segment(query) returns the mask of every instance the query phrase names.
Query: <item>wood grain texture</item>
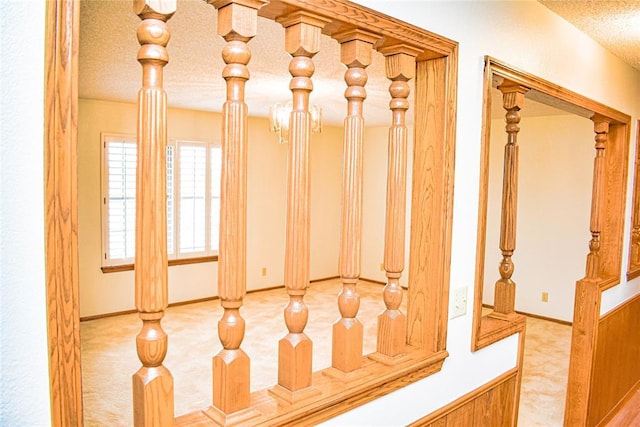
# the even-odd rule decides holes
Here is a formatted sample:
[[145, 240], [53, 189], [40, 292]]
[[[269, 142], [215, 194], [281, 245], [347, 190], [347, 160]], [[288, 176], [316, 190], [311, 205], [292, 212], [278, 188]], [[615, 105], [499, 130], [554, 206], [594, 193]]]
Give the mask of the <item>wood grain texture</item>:
[[[260, 16], [276, 19], [303, 11], [298, 23], [323, 26], [322, 32], [329, 36], [354, 30], [374, 33], [386, 40], [378, 46], [381, 50], [402, 44], [418, 61], [433, 64], [432, 69], [419, 66], [418, 74], [426, 73], [436, 87], [445, 87], [444, 100], [436, 98], [416, 100], [416, 109], [428, 109], [437, 106], [445, 111], [443, 131], [428, 140], [436, 147], [442, 144], [446, 165], [443, 169], [442, 181], [436, 180], [437, 186], [432, 189], [442, 196], [441, 209], [428, 214], [442, 219], [441, 237], [429, 245], [433, 256], [442, 260], [441, 268], [431, 274], [429, 282], [421, 281], [412, 287], [419, 293], [432, 292], [434, 282], [441, 298], [446, 298], [449, 285], [449, 265], [451, 238], [451, 207], [453, 192], [453, 157], [455, 142], [457, 63], [457, 43], [448, 39], [347, 1], [282, 1], [274, 0], [259, 11]], [[447, 356], [444, 346], [446, 335], [446, 303], [437, 303], [437, 325], [427, 322], [423, 326], [436, 328], [442, 350], [435, 353], [411, 349], [400, 364], [389, 366], [363, 358], [363, 371], [367, 377], [348, 385], [320, 372], [314, 375], [314, 383], [319, 383], [322, 390], [319, 398], [304, 402], [285, 403], [264, 391], [252, 394], [252, 405], [267, 413], [261, 420], [269, 420], [266, 425], [279, 425], [285, 423], [312, 423], [324, 420], [437, 372]], [[56, 34], [56, 40], [77, 37], [79, 29], [77, 19], [68, 19], [57, 14], [52, 20], [48, 34]], [[72, 372], [71, 364], [79, 361], [79, 354], [70, 354], [63, 360], [50, 355], [51, 377], [80, 375]], [[157, 18], [171, 12], [172, 1], [155, 3], [156, 12], [143, 0], [134, 0], [134, 11]], [[77, 84], [77, 72], [70, 66], [69, 75], [55, 80], [50, 93], [67, 93], [68, 87]], [[60, 394], [61, 406], [81, 410], [81, 395], [78, 387], [73, 391]], [[60, 146], [64, 155], [52, 158], [53, 170], [67, 167], [64, 158], [75, 153], [66, 146]], [[160, 355], [165, 344], [162, 333], [156, 333], [159, 340], [147, 348], [149, 354]], [[158, 311], [143, 316], [154, 332], [159, 332]], [[51, 312], [63, 310], [65, 303], [54, 298], [49, 287], [48, 294]], [[292, 47], [299, 43], [303, 34], [298, 27], [291, 32], [297, 34], [286, 39], [285, 46]], [[197, 425], [210, 425], [215, 422], [201, 412], [190, 420]], [[70, 291], [64, 294], [71, 305], [78, 304], [77, 294]], [[59, 319], [49, 315], [49, 330], [61, 327]], [[71, 241], [73, 230], [60, 229], [62, 240]], [[160, 369], [148, 369], [147, 377], [167, 375]], [[166, 391], [167, 383], [161, 380], [157, 386], [159, 395]], [[60, 269], [68, 259], [59, 257], [52, 262]], [[53, 191], [57, 198], [67, 190], [55, 186]], [[294, 295], [292, 301], [299, 309], [301, 297]], [[77, 208], [70, 205], [68, 215], [77, 215]], [[68, 0], [63, 6], [71, 10], [76, 4]], [[78, 94], [72, 93], [68, 102], [76, 102]], [[233, 422], [240, 417], [227, 417], [222, 422]], [[431, 91], [428, 96], [440, 97], [440, 91]], [[70, 313], [70, 321], [77, 321], [78, 314]], [[304, 49], [313, 48], [305, 37]], [[153, 295], [162, 303], [161, 292]], [[142, 340], [151, 341], [146, 331]], [[253, 0], [236, 2], [245, 5]], [[289, 20], [286, 26], [298, 25]], [[430, 63], [435, 58], [444, 62]], [[63, 345], [71, 345], [71, 339]], [[150, 404], [156, 411], [160, 408]], [[222, 0], [219, 5], [229, 3]]]
[[591, 387], [591, 395], [598, 397], [590, 399], [586, 426], [598, 425], [608, 414], [617, 412], [618, 406], [625, 403], [625, 396], [629, 393], [635, 391], [640, 380], [640, 294], [600, 318], [598, 327]]
[[[309, 96], [313, 88], [312, 76], [314, 72], [313, 56], [319, 51], [319, 38], [325, 21], [312, 15], [300, 12], [279, 18], [279, 22], [285, 27], [285, 49], [292, 57], [289, 68], [292, 78], [290, 85], [293, 99], [293, 108], [290, 114], [290, 124], [288, 162], [288, 175], [284, 281], [290, 300], [284, 311], [285, 322], [289, 333], [279, 341], [278, 385], [287, 390], [294, 393], [311, 386], [312, 376], [312, 342], [304, 332], [308, 317], [308, 309], [304, 303], [303, 298], [309, 283], [310, 229], [310, 186], [309, 151], [311, 119], [309, 109]], [[292, 395], [290, 399], [295, 400], [297, 395]]]
[[601, 294], [597, 280], [582, 279], [576, 283], [575, 300], [571, 345], [567, 393], [564, 421], [565, 425], [586, 425], [589, 403], [591, 395], [591, 387], [594, 361], [597, 339], [597, 331], [600, 314]]
[[[474, 351], [520, 330], [516, 325], [506, 325], [502, 322], [489, 321], [481, 315], [484, 283], [484, 263], [485, 259], [488, 176], [488, 149], [490, 130], [491, 87], [507, 81], [529, 88], [527, 97], [556, 105], [560, 108], [590, 118], [597, 114], [609, 122], [607, 149], [604, 171], [603, 206], [599, 209], [601, 225], [598, 286], [602, 291], [619, 283], [622, 257], [623, 230], [629, 130], [630, 116], [509, 65], [487, 55], [485, 62], [483, 117], [480, 194], [478, 218], [478, 231], [475, 284], [474, 319], [472, 346]], [[576, 311], [584, 311], [588, 301], [576, 300]], [[598, 318], [591, 318], [592, 323]], [[591, 363], [585, 359], [584, 363]]]
[[49, 365], [50, 373], [49, 377], [52, 426], [81, 426], [83, 422], [79, 325], [78, 235], [77, 132], [77, 87], [79, 19], [79, 5], [76, 1], [47, 1], [45, 20], [46, 25], [45, 56], [45, 137], [44, 141], [46, 280]]
[[605, 290], [620, 283], [620, 276], [622, 269], [623, 236], [625, 225], [625, 212], [628, 160], [628, 153], [630, 141], [630, 122], [624, 123], [610, 123], [608, 135], [605, 162], [605, 183], [602, 212], [603, 211], [600, 254], [601, 289]]
[[448, 56], [458, 46], [456, 42], [439, 35], [368, 8], [356, 4], [345, 0], [271, 0], [266, 8], [260, 9], [260, 15], [267, 18], [274, 19], [300, 9], [312, 12], [316, 15], [324, 17], [329, 20], [323, 29], [323, 33], [329, 35], [356, 27], [374, 31], [385, 37], [391, 43], [401, 42], [419, 49], [420, 53], [417, 59], [422, 60]]
[[[363, 358], [361, 371], [364, 373], [346, 382], [325, 373], [331, 368], [313, 373], [313, 384], [317, 393], [313, 398], [288, 402], [276, 397], [268, 389], [252, 393], [252, 405], [261, 415], [243, 424], [254, 426], [309, 426], [314, 425], [399, 389], [439, 371], [448, 354], [444, 352], [428, 355], [419, 350], [410, 349], [402, 362], [392, 366], [377, 362], [367, 356]], [[199, 411], [194, 413], [184, 415], [176, 419], [176, 426], [215, 425], [213, 421]]]
[[518, 386], [518, 369], [509, 371], [438, 410], [410, 424], [411, 427], [418, 427], [457, 426], [463, 427], [470, 426], [516, 426], [517, 414], [514, 409], [517, 404]]
[[605, 183], [605, 153], [607, 144], [609, 127], [609, 120], [605, 117], [596, 114], [592, 118], [594, 125], [596, 154], [594, 159], [593, 178], [591, 207], [590, 230], [592, 237], [589, 243], [589, 253], [587, 257], [585, 278], [596, 279], [600, 276], [600, 238], [602, 227], [603, 210], [604, 205], [603, 201], [604, 195], [603, 191]]
[[495, 284], [494, 310], [489, 316], [502, 317], [515, 313], [515, 300], [516, 284], [511, 278], [514, 271], [514, 264], [512, 259], [516, 246], [517, 214], [518, 184], [518, 172], [519, 166], [517, 136], [520, 129], [520, 111], [524, 106], [525, 95], [529, 88], [506, 80], [497, 88], [503, 93], [503, 107], [506, 111], [505, 117], [507, 138], [507, 142], [504, 149], [504, 158], [500, 240], [500, 247], [502, 254], [502, 259], [499, 266], [500, 279]]
[[132, 377], [134, 415], [134, 426], [167, 426], [172, 424], [174, 419], [173, 378], [168, 369], [162, 365], [168, 349], [168, 337], [160, 324], [168, 303], [168, 266], [165, 205], [166, 195], [167, 98], [162, 86], [163, 67], [168, 63], [167, 45], [171, 36], [166, 22], [175, 13], [175, 2], [162, 2], [158, 0], [135, 1], [134, 8], [141, 20], [137, 30], [138, 40], [141, 46], [137, 56], [142, 68], [142, 87], [138, 93], [136, 196], [136, 242], [134, 279], [135, 285], [135, 304], [142, 322], [142, 329], [136, 338], [136, 350], [142, 366]]
[[441, 58], [418, 62], [415, 86], [415, 99], [427, 102], [416, 102], [413, 160], [412, 190], [409, 273], [407, 342], [428, 351], [437, 351], [445, 349], [448, 312], [448, 299], [449, 255], [444, 242], [450, 241], [451, 212], [453, 195], [453, 147], [441, 144], [453, 125], [448, 122], [452, 87], [447, 85], [449, 74], [456, 71], [455, 58]]
[[629, 251], [629, 257], [627, 273], [627, 280], [631, 280], [640, 276], [640, 119], [636, 127], [637, 131], [636, 140], [636, 153], [634, 167], [634, 177], [632, 207], [631, 234], [631, 241]]
[[389, 91], [391, 98], [389, 106], [392, 112], [392, 124], [389, 129], [386, 210], [384, 255], [384, 266], [387, 282], [382, 294], [386, 309], [378, 318], [377, 347], [378, 353], [392, 358], [405, 353], [406, 331], [406, 315], [399, 310], [403, 295], [403, 291], [399, 282], [405, 264], [405, 240], [407, 151], [408, 129], [406, 125], [406, 112], [409, 107], [408, 99], [410, 92], [408, 81], [414, 77], [416, 72], [415, 55], [400, 46], [383, 48], [387, 78], [391, 80]]
[[363, 326], [356, 317], [361, 302], [356, 287], [361, 271], [363, 171], [363, 155], [364, 123], [363, 110], [366, 93], [365, 87], [368, 77], [365, 69], [371, 63], [373, 44], [378, 37], [370, 33], [356, 31], [341, 34], [336, 37], [341, 47], [341, 62], [348, 67], [345, 75], [347, 107], [347, 116], [344, 123], [342, 190], [341, 234], [339, 260], [339, 272], [343, 283], [343, 287], [338, 297], [338, 307], [342, 317], [333, 325], [332, 346], [332, 366], [343, 372], [352, 372], [361, 367], [363, 344]]
[[247, 44], [257, 33], [257, 10], [264, 5], [264, 1], [225, 1], [211, 2], [217, 10], [217, 22], [218, 34], [227, 42], [222, 51], [222, 58], [226, 65], [222, 72], [227, 88], [227, 97], [222, 108], [220, 202], [218, 281], [218, 292], [224, 312], [218, 323], [218, 335], [223, 348], [213, 359], [213, 409], [212, 414], [222, 413], [226, 415], [247, 409], [250, 405], [250, 358], [240, 347], [245, 335], [245, 322], [240, 313], [246, 290], [247, 202], [247, 172], [248, 112], [244, 97], [246, 80], [250, 79], [248, 65], [251, 55]]

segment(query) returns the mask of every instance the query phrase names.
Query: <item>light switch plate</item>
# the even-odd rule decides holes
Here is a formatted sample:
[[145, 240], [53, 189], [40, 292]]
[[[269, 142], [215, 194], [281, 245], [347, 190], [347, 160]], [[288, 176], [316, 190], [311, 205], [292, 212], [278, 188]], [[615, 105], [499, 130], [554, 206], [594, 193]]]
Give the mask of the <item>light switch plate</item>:
[[450, 317], [452, 319], [461, 316], [465, 315], [467, 310], [467, 287], [463, 287], [454, 289], [453, 294], [453, 298], [452, 311]]

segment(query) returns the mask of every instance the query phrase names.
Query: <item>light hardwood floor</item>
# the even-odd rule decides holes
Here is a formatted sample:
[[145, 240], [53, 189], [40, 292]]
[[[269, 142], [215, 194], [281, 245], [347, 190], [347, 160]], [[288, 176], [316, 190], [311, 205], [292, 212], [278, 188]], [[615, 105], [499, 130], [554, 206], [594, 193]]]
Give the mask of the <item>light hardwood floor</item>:
[[[81, 329], [84, 414], [86, 426], [132, 426], [131, 375], [141, 367], [135, 349], [135, 337], [139, 332], [141, 323], [136, 313], [82, 322]], [[169, 347], [165, 364], [173, 374], [175, 391], [175, 414], [180, 415], [208, 407], [211, 402], [212, 385], [211, 372], [211, 359], [221, 348], [217, 335], [217, 323], [222, 314], [218, 300], [168, 308], [162, 325], [169, 335]], [[538, 319], [528, 318], [524, 371], [519, 420], [519, 426], [562, 426], [571, 327]], [[277, 342], [286, 332], [282, 311], [288, 300], [283, 289], [248, 294], [241, 312], [247, 322], [246, 335], [242, 347], [251, 357], [251, 391], [269, 387], [277, 382]], [[331, 366], [331, 326], [339, 317], [336, 300], [340, 287], [339, 279], [312, 284], [305, 299], [309, 307], [309, 321], [305, 331], [314, 343], [313, 371]], [[376, 344], [376, 317], [385, 308], [381, 297], [382, 285], [362, 281], [358, 288], [362, 300], [358, 317], [364, 326], [364, 354], [374, 352]]]

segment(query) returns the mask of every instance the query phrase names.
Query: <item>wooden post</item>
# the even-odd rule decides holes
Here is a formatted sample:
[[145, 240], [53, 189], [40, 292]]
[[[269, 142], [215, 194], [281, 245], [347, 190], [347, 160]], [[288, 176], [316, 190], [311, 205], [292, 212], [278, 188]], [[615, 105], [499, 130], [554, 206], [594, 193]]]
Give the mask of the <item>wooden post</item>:
[[406, 112], [409, 107], [408, 97], [411, 91], [408, 81], [415, 76], [416, 65], [415, 60], [418, 52], [404, 45], [394, 45], [379, 50], [385, 55], [387, 77], [392, 81], [389, 88], [389, 92], [392, 98], [389, 105], [392, 112], [392, 124], [389, 129], [388, 164], [386, 210], [384, 267], [388, 281], [383, 291], [383, 298], [386, 308], [378, 317], [377, 353], [386, 357], [394, 357], [404, 355], [406, 348], [406, 315], [399, 310], [402, 301], [403, 293], [399, 282], [404, 266], [405, 239], [407, 146], [408, 130], [406, 124]]
[[218, 32], [227, 42], [222, 51], [222, 57], [226, 65], [222, 73], [227, 85], [227, 99], [223, 106], [222, 135], [221, 144], [222, 152], [218, 278], [218, 292], [224, 312], [218, 324], [218, 333], [223, 349], [213, 357], [213, 406], [205, 413], [221, 425], [246, 420], [260, 413], [250, 409], [250, 357], [240, 348], [245, 332], [245, 322], [240, 313], [246, 291], [246, 205], [248, 112], [244, 97], [245, 84], [249, 77], [248, 65], [251, 55], [247, 44], [257, 33], [257, 11], [267, 2], [262, 0], [208, 0], [218, 11]]
[[348, 67], [345, 73], [347, 108], [347, 116], [344, 122], [344, 131], [341, 242], [339, 258], [339, 271], [343, 286], [338, 298], [338, 305], [341, 317], [333, 326], [332, 367], [346, 373], [354, 371], [362, 366], [363, 326], [356, 317], [361, 302], [356, 288], [361, 272], [362, 206], [362, 192], [363, 170], [362, 147], [364, 131], [363, 104], [366, 97], [365, 85], [368, 77], [365, 69], [371, 62], [373, 43], [380, 37], [358, 30], [353, 30], [333, 36], [341, 45], [341, 61]]
[[308, 309], [303, 300], [309, 283], [310, 185], [309, 160], [309, 147], [311, 127], [311, 118], [309, 110], [309, 96], [314, 87], [311, 78], [314, 71], [314, 65], [311, 58], [319, 51], [321, 30], [327, 21], [305, 12], [297, 12], [277, 19], [285, 29], [285, 49], [292, 57], [288, 70], [292, 76], [290, 84], [293, 100], [290, 122], [288, 162], [288, 180], [284, 282], [290, 300], [284, 311], [284, 319], [289, 333], [279, 341], [278, 385], [271, 389], [272, 393], [290, 402], [305, 398], [318, 392], [311, 387], [312, 361], [312, 342], [304, 332], [308, 317]]
[[586, 272], [586, 278], [591, 279], [595, 279], [600, 278], [600, 236], [602, 228], [602, 209], [604, 205], [605, 167], [605, 149], [608, 137], [610, 119], [597, 114], [590, 119], [594, 122], [595, 142], [596, 155], [594, 159], [594, 165], [591, 208], [590, 229], [592, 237], [589, 243], [589, 254], [587, 255]]
[[135, 304], [143, 323], [142, 328], [136, 339], [138, 357], [143, 365], [133, 376], [134, 425], [139, 426], [170, 426], [174, 421], [173, 377], [169, 371], [162, 363], [167, 352], [168, 338], [160, 323], [168, 303], [166, 219], [166, 164], [167, 124], [166, 119], [167, 103], [166, 94], [162, 87], [163, 67], [168, 63], [167, 45], [171, 36], [166, 23], [176, 11], [176, 2], [164, 0], [134, 0], [134, 11], [142, 20], [137, 30], [137, 36], [141, 47], [137, 57], [143, 68], [143, 85], [138, 95], [136, 206], [135, 297]]
[[519, 131], [520, 111], [524, 105], [525, 95], [528, 89], [516, 83], [505, 80], [498, 88], [503, 94], [503, 107], [506, 111], [505, 119], [506, 123], [507, 141], [504, 152], [504, 164], [501, 221], [500, 247], [503, 257], [499, 267], [500, 278], [495, 285], [495, 293], [494, 310], [490, 315], [501, 319], [515, 313], [515, 289], [516, 285], [511, 278], [514, 270], [514, 265], [511, 259], [514, 252], [516, 243], [517, 216], [518, 176], [518, 154], [517, 135]]

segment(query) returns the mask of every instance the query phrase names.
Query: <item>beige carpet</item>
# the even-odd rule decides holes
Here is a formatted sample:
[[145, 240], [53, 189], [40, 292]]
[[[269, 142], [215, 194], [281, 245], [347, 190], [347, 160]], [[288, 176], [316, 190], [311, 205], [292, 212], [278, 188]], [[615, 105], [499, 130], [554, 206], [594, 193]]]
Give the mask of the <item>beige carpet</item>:
[[525, 341], [525, 350], [518, 422], [518, 427], [559, 427], [563, 426], [564, 408], [567, 386], [571, 336], [571, 326], [561, 324], [536, 318], [528, 317]]
[[[81, 322], [81, 333], [84, 417], [86, 426], [132, 426], [131, 376], [141, 367], [135, 349], [135, 338], [141, 326], [137, 313]], [[164, 364], [174, 376], [175, 416], [210, 407], [212, 392], [211, 359], [221, 348], [217, 335], [217, 323], [223, 313], [217, 300], [169, 308], [162, 324], [169, 337], [169, 350]], [[528, 317], [523, 379], [519, 420], [519, 426], [561, 426], [562, 422], [566, 385], [571, 327]], [[241, 312], [247, 323], [246, 334], [242, 347], [251, 358], [251, 391], [268, 388], [277, 382], [277, 341], [286, 334], [282, 311], [289, 299], [283, 289], [248, 294]], [[331, 326], [339, 317], [336, 299], [341, 286], [337, 279], [311, 285], [305, 300], [309, 308], [309, 320], [305, 331], [314, 343], [313, 371], [323, 369], [331, 365]], [[358, 318], [364, 325], [364, 354], [376, 351], [376, 318], [384, 308], [381, 295], [382, 285], [362, 282], [357, 288], [362, 298]], [[406, 312], [406, 293], [402, 310]]]
[[[131, 377], [140, 367], [135, 348], [135, 338], [142, 325], [136, 313], [82, 322], [81, 330], [84, 417], [86, 426], [127, 426], [132, 424]], [[222, 347], [217, 337], [217, 323], [222, 315], [219, 300], [168, 308], [162, 323], [169, 337], [168, 353], [164, 364], [174, 376], [175, 416], [210, 407], [212, 396], [211, 359]], [[241, 313], [246, 322], [246, 334], [242, 346], [251, 359], [251, 391], [264, 389], [277, 383], [277, 343], [287, 332], [283, 317], [283, 309], [289, 300], [284, 288], [270, 291], [247, 294]], [[309, 319], [305, 331], [314, 344], [313, 371], [331, 366], [331, 326], [339, 317], [337, 306], [337, 295], [342, 287], [338, 279], [312, 284], [305, 299], [309, 309]], [[362, 281], [358, 287], [361, 303], [358, 318], [364, 326], [364, 354], [375, 352], [377, 327], [376, 318], [384, 309], [381, 285]]]

